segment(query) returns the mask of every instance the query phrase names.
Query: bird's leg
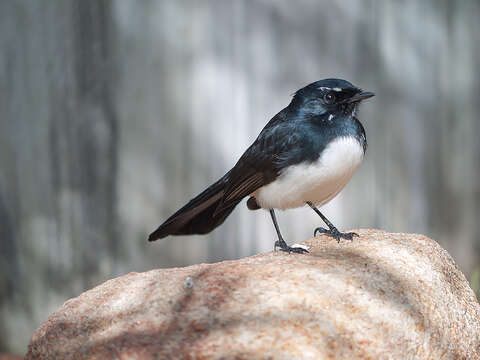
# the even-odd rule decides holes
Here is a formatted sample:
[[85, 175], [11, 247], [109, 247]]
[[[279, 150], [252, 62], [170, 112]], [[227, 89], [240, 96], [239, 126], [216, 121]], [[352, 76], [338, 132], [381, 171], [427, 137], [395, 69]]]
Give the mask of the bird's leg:
[[287, 245], [282, 236], [276, 219], [276, 216], [273, 209], [270, 209], [270, 214], [276, 230], [278, 237], [278, 241], [276, 241], [274, 246], [274, 250], [276, 250], [277, 246], [283, 251], [288, 252], [303, 253], [307, 252], [308, 254], [308, 250], [305, 249], [300, 247], [291, 247]]
[[320, 212], [311, 202], [307, 202], [307, 206], [308, 204], [321, 218], [329, 228], [328, 230], [322, 227], [319, 227], [314, 230], [314, 237], [316, 236], [317, 232], [335, 238], [339, 243], [341, 238], [346, 239], [353, 241], [353, 237], [355, 236], [359, 236], [358, 234], [353, 232], [347, 233], [342, 233]]

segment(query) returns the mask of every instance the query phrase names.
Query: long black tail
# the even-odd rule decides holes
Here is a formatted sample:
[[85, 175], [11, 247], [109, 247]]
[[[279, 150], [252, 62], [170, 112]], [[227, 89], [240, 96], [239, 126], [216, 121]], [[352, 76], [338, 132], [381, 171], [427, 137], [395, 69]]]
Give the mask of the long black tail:
[[205, 234], [211, 231], [218, 226], [223, 223], [226, 218], [233, 210], [240, 200], [223, 209], [215, 215], [215, 211], [222, 199], [228, 176], [228, 172], [227, 174], [200, 194], [191, 200], [183, 207], [175, 213], [162, 224], [149, 236], [148, 240], [153, 241], [171, 235]]

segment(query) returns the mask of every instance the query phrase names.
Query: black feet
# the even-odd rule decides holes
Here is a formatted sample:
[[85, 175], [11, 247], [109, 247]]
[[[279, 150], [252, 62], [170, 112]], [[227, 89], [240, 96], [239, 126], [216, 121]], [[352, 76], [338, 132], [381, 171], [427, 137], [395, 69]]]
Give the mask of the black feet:
[[342, 233], [338, 231], [339, 230], [334, 227], [333, 227], [329, 230], [326, 229], [321, 227], [319, 227], [314, 230], [314, 237], [316, 236], [317, 232], [321, 234], [325, 234], [326, 235], [335, 238], [340, 243], [340, 239], [345, 239], [353, 241], [353, 237], [358, 237], [360, 236], [356, 233], [352, 232], [346, 233]]
[[359, 235], [353, 232], [347, 233], [343, 233], [339, 232], [337, 228], [314, 206], [312, 202], [307, 202], [307, 206], [308, 204], [321, 218], [329, 228], [329, 230], [325, 229], [326, 228], [319, 227], [314, 230], [314, 237], [316, 236], [317, 232], [335, 238], [339, 243], [341, 238], [346, 239], [353, 241], [353, 236], [359, 237]]
[[281, 251], [284, 251], [289, 253], [294, 252], [292, 253], [297, 253], [301, 254], [305, 253], [309, 253], [310, 252], [306, 249], [302, 247], [289, 247], [283, 239], [275, 242], [274, 249], [276, 252], [277, 246], [279, 247]]
[[277, 234], [279, 240], [275, 242], [274, 249], [276, 251], [277, 246], [283, 251], [290, 253], [292, 252], [296, 253], [300, 253], [300, 254], [309, 252], [307, 249], [300, 246], [296, 247], [295, 246], [291, 247], [287, 245], [282, 236], [277, 222], [275, 214], [273, 209], [269, 209]]

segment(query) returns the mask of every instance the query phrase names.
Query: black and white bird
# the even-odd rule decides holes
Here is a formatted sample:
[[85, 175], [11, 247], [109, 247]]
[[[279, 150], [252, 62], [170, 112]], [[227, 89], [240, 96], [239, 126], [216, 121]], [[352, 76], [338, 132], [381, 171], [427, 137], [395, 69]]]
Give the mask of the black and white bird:
[[172, 215], [149, 236], [149, 242], [171, 235], [202, 234], [210, 232], [222, 223], [240, 201], [248, 196], [247, 207], [252, 210], [263, 208], [269, 211], [278, 236], [275, 246], [286, 252], [308, 252], [304, 247], [288, 247], [281, 234], [275, 215], [274, 208], [283, 210], [307, 205], [313, 209], [327, 225], [328, 229], [320, 227], [315, 229], [314, 236], [319, 232], [331, 236], [338, 241], [342, 238], [352, 240], [356, 233], [342, 233], [316, 208], [331, 200], [343, 189], [363, 160], [367, 146], [364, 128], [356, 116], [357, 109], [361, 101], [375, 95], [371, 92], [364, 92], [349, 82], [341, 79], [325, 79], [309, 84], [295, 93], [289, 105], [272, 118], [230, 171]]

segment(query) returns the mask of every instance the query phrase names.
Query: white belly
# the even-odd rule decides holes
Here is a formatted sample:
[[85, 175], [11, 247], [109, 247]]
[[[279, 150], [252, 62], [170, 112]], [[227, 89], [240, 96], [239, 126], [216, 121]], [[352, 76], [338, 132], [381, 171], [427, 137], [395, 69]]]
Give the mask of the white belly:
[[264, 209], [283, 209], [299, 207], [309, 201], [319, 206], [325, 204], [338, 194], [351, 178], [363, 159], [364, 155], [363, 149], [359, 142], [353, 137], [341, 137], [328, 145], [324, 150], [318, 160], [312, 163], [295, 165], [288, 168], [273, 182], [260, 188], [253, 194], [256, 198], [257, 203]]

